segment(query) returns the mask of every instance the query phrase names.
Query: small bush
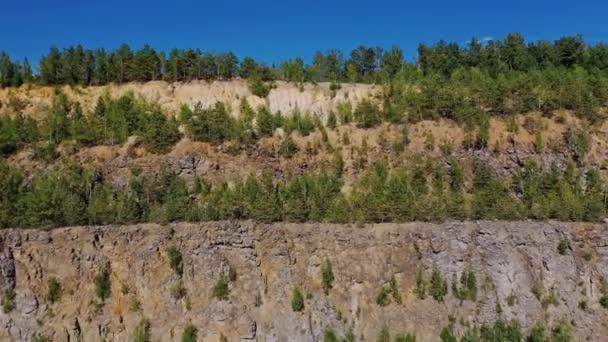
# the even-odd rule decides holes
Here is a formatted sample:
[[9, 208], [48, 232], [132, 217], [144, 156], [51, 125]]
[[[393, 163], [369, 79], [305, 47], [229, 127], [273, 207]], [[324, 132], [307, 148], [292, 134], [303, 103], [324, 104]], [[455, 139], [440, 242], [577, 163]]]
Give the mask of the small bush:
[[448, 287], [447, 282], [442, 276], [439, 270], [435, 266], [431, 276], [429, 291], [431, 295], [435, 300], [439, 301], [443, 301], [444, 296], [447, 294]]
[[51, 338], [47, 336], [40, 333], [35, 333], [32, 337], [32, 342], [51, 342], [52, 340]]
[[461, 285], [459, 289], [455, 288], [455, 284], [453, 284], [454, 290], [454, 295], [458, 298], [462, 300], [466, 300], [475, 301], [477, 297], [477, 286], [476, 277], [474, 273], [469, 271], [469, 272], [464, 271], [461, 276], [460, 281]]
[[183, 273], [183, 261], [181, 252], [174, 246], [167, 248], [167, 254], [169, 258], [170, 264], [171, 269], [177, 274], [181, 276]]
[[391, 292], [395, 303], [400, 304], [402, 303], [400, 292], [398, 288], [398, 287], [394, 273], [391, 278], [389, 283]]
[[16, 305], [15, 301], [16, 297], [16, 294], [14, 289], [10, 288], [10, 289], [5, 290], [3, 295], [2, 302], [2, 308], [4, 313], [7, 314], [14, 310]]
[[133, 338], [133, 342], [147, 342], [151, 341], [150, 328], [150, 322], [146, 319], [142, 319], [137, 326], [134, 332]]
[[389, 298], [390, 291], [388, 288], [384, 287], [382, 287], [376, 298], [376, 303], [381, 306], [385, 306], [389, 304], [390, 304], [390, 296]]
[[53, 277], [51, 277], [48, 281], [48, 285], [47, 294], [46, 298], [49, 303], [55, 303], [61, 296], [63, 292], [62, 286], [61, 285], [57, 279]]
[[212, 290], [212, 297], [221, 300], [228, 300], [230, 291], [229, 287], [229, 283], [227, 277], [223, 274], [218, 280]]
[[324, 335], [323, 342], [340, 342], [340, 340], [337, 336], [333, 329], [329, 328], [328, 328], [324, 331]]
[[279, 150], [279, 155], [283, 157], [288, 159], [292, 157], [297, 153], [299, 148], [298, 147], [294, 142], [289, 134], [286, 134], [280, 145]]
[[414, 334], [407, 333], [409, 334], [405, 335], [398, 335], [396, 336], [394, 341], [397, 342], [416, 342], [416, 338]]
[[332, 286], [334, 280], [334, 276], [332, 268], [332, 265], [328, 258], [323, 263], [321, 271], [322, 275], [322, 282], [324, 291], [326, 295], [327, 295]]
[[515, 293], [512, 291], [510, 295], [506, 298], [506, 301], [508, 306], [512, 306], [516, 304], [518, 300], [516, 293]]
[[184, 330], [181, 337], [181, 342], [196, 342], [197, 340], [197, 336], [198, 330], [192, 325], [188, 325]]
[[103, 302], [111, 295], [111, 285], [108, 271], [104, 270], [96, 275], [94, 282], [95, 282], [95, 294], [98, 299]]
[[301, 291], [297, 286], [293, 291], [291, 302], [291, 306], [293, 311], [296, 312], [300, 312], [304, 309], [305, 305], [304, 302], [304, 298]]
[[568, 254], [569, 248], [570, 250], [570, 245], [569, 240], [565, 239], [561, 239], [559, 243], [557, 248], [558, 252], [560, 255], [564, 255]]
[[426, 297], [426, 286], [424, 278], [424, 275], [422, 267], [418, 267], [418, 268], [416, 276], [416, 293], [419, 299], [425, 299]]
[[266, 98], [270, 92], [271, 88], [271, 87], [267, 85], [260, 79], [256, 77], [255, 77], [251, 79], [250, 78], [249, 87], [252, 94], [262, 98]]
[[603, 308], [608, 309], [608, 282], [604, 279], [602, 279], [601, 282], [601, 289], [602, 295], [600, 299], [600, 303]]

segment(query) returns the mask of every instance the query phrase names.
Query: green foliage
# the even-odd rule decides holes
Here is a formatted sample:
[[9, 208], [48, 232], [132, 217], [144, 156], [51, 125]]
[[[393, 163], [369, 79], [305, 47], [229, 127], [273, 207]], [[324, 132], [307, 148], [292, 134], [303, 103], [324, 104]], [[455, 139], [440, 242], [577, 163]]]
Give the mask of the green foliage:
[[261, 136], [272, 136], [276, 128], [280, 126], [277, 121], [277, 118], [265, 107], [263, 107], [258, 110], [256, 117], [256, 124], [257, 130]]
[[52, 342], [52, 338], [41, 333], [35, 333], [32, 337], [32, 342]]
[[338, 342], [340, 341], [336, 334], [334, 330], [330, 328], [329, 328], [324, 331], [324, 333], [323, 342]]
[[236, 137], [236, 129], [237, 125], [234, 119], [231, 117], [223, 103], [217, 102], [213, 108], [204, 109], [200, 103], [195, 106], [194, 110], [190, 114], [189, 109], [183, 108], [180, 117], [182, 121], [186, 126], [186, 132], [189, 138], [193, 140], [214, 143], [220, 143], [226, 140]]
[[402, 300], [398, 287], [395, 276], [392, 275], [390, 280], [388, 286], [383, 286], [381, 290], [377, 296], [376, 299], [377, 304], [381, 306], [385, 306], [391, 303], [391, 298], [397, 304], [401, 304]]
[[380, 291], [376, 297], [376, 303], [381, 306], [386, 306], [391, 303], [390, 302], [390, 289], [386, 288], [387, 287], [382, 287]]
[[3, 294], [1, 303], [3, 312], [7, 314], [14, 310], [16, 305], [16, 293], [14, 289], [10, 288], [5, 290]]
[[453, 334], [451, 327], [446, 327], [444, 328], [443, 328], [440, 334], [440, 336], [441, 342], [458, 342], [458, 340]]
[[477, 297], [477, 282], [476, 277], [474, 272], [470, 271], [463, 271], [460, 278], [460, 288], [457, 288], [456, 284], [453, 284], [453, 292], [456, 297], [462, 300], [476, 301]]
[[438, 268], [434, 267], [432, 272], [430, 281], [429, 286], [429, 293], [435, 300], [439, 301], [443, 301], [445, 295], [447, 295], [448, 289], [447, 282], [442, 276]]
[[337, 125], [337, 119], [336, 115], [334, 111], [330, 111], [330, 112], [328, 115], [328, 117], [326, 125], [329, 129], [335, 129]]
[[212, 290], [212, 298], [216, 298], [219, 300], [228, 300], [229, 298], [230, 291], [228, 278], [224, 275], [221, 275], [220, 277], [214, 286]]
[[269, 94], [271, 89], [272, 88], [265, 83], [264, 83], [262, 79], [258, 75], [254, 75], [249, 78], [249, 87], [252, 94], [262, 98], [266, 98]]
[[394, 341], [397, 342], [416, 342], [416, 338], [414, 334], [407, 333], [409, 334], [405, 335], [398, 335], [396, 336]]
[[197, 340], [197, 335], [198, 331], [197, 328], [190, 324], [191, 325], [186, 326], [186, 327], [183, 332], [181, 338], [181, 342], [196, 342]]
[[323, 125], [315, 122], [316, 118], [307, 113], [303, 115], [296, 109], [290, 116], [284, 119], [282, 124], [284, 128], [287, 133], [291, 133], [293, 131], [297, 131], [303, 136], [307, 136], [317, 128]]
[[601, 279], [601, 285], [600, 283], [601, 289], [601, 291], [600, 304], [603, 308], [608, 309], [608, 283], [605, 279]]
[[142, 319], [138, 324], [135, 329], [132, 340], [134, 342], [151, 342], [150, 323], [147, 319]]
[[300, 312], [304, 309], [305, 305], [304, 302], [304, 298], [299, 287], [295, 287], [293, 291], [291, 301], [291, 307], [294, 312]]
[[98, 299], [103, 303], [111, 294], [111, 288], [110, 275], [107, 270], [103, 270], [96, 275], [94, 280], [95, 290], [95, 294]]
[[174, 246], [172, 246], [167, 249], [167, 255], [169, 259], [170, 266], [173, 271], [180, 276], [183, 274], [183, 261], [181, 251]]
[[560, 255], [564, 255], [568, 254], [569, 251], [571, 247], [570, 248], [570, 243], [568, 239], [561, 239], [559, 243], [557, 248], [558, 252]]
[[590, 147], [590, 138], [588, 133], [586, 130], [573, 128], [572, 127], [568, 129], [566, 135], [567, 143], [573, 153], [576, 160], [580, 162], [584, 160], [588, 151]]
[[377, 106], [369, 100], [365, 99], [358, 105], [354, 113], [354, 117], [357, 123], [357, 126], [363, 128], [369, 128], [377, 126], [381, 121], [380, 112]]
[[54, 303], [59, 300], [63, 292], [63, 289], [61, 285], [57, 279], [53, 277], [51, 277], [48, 281], [48, 286], [46, 298], [49, 303]]
[[298, 148], [297, 144], [294, 143], [290, 135], [286, 134], [283, 139], [280, 145], [279, 150], [279, 155], [285, 158], [290, 158], [294, 156], [297, 152], [299, 148]]
[[498, 341], [513, 342], [517, 342], [521, 341], [523, 337], [519, 323], [516, 321], [506, 322], [499, 320], [490, 325], [491, 324], [484, 324], [480, 329], [480, 337], [482, 341]]
[[177, 124], [174, 119], [169, 119], [158, 109], [153, 109], [151, 113], [146, 117], [144, 121], [142, 135], [144, 144], [150, 151], [162, 153], [166, 152], [179, 140], [179, 134]]
[[425, 299], [426, 297], [426, 285], [424, 277], [424, 272], [421, 266], [417, 268], [416, 277], [416, 293], [419, 299]]
[[334, 279], [335, 279], [332, 267], [332, 265], [329, 259], [325, 259], [325, 260], [322, 265], [321, 269], [322, 283], [325, 294], [327, 295], [330, 289], [332, 288]]

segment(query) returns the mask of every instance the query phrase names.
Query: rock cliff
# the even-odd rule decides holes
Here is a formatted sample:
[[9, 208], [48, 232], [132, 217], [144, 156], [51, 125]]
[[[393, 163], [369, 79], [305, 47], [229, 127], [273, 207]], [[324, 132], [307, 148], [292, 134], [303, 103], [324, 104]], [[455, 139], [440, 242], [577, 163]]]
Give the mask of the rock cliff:
[[[567, 322], [580, 340], [603, 341], [608, 334], [608, 311], [600, 305], [600, 299], [606, 292], [604, 278], [608, 276], [608, 226], [598, 224], [540, 222], [480, 222], [419, 223], [370, 225], [363, 227], [317, 224], [284, 224], [264, 225], [251, 222], [218, 222], [194, 224], [148, 225], [62, 228], [48, 231], [11, 229], [0, 231], [0, 285], [5, 294], [14, 290], [13, 311], [0, 313], [0, 341], [29, 341], [37, 332], [58, 341], [130, 341], [140, 321], [148, 322], [152, 341], [179, 341], [185, 327], [191, 324], [197, 328], [199, 340], [320, 341], [329, 326], [339, 335], [352, 331], [357, 340], [374, 340], [384, 326], [393, 334], [415, 331], [418, 341], [437, 341], [442, 328], [453, 322], [455, 332], [499, 319], [516, 320], [527, 330], [539, 321], [548, 326], [559, 321]], [[459, 300], [451, 289], [441, 302], [428, 295], [420, 300], [420, 274], [429, 291], [431, 274], [435, 268], [450, 287], [459, 287], [462, 272], [473, 272], [477, 278], [475, 300]], [[96, 298], [96, 278], [106, 270], [112, 294], [103, 302]], [[378, 305], [378, 295], [394, 276], [396, 288], [385, 305]], [[304, 293], [304, 310], [295, 313], [290, 302], [296, 286]], [[334, 278], [326, 294], [323, 288], [321, 269], [329, 260]], [[48, 296], [50, 278], [61, 284], [61, 296], [52, 304]], [[212, 296], [222, 279], [227, 282], [227, 301]], [[173, 246], [183, 258], [177, 269], [167, 251]]]

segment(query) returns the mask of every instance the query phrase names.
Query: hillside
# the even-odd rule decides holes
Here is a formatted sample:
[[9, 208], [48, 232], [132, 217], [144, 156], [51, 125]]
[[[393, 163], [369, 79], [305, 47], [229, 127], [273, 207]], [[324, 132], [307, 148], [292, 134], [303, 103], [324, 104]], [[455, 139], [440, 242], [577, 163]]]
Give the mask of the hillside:
[[[87, 109], [92, 110], [100, 96], [108, 95], [112, 97], [119, 97], [129, 92], [133, 92], [148, 102], [157, 103], [170, 114], [177, 114], [182, 104], [193, 106], [198, 103], [210, 108], [217, 102], [222, 102], [230, 108], [233, 115], [239, 117], [241, 100], [246, 99], [252, 107], [266, 106], [273, 112], [291, 113], [296, 110], [324, 115], [335, 109], [339, 103], [348, 102], [355, 106], [363, 99], [367, 98], [381, 90], [380, 86], [361, 84], [345, 84], [338, 90], [332, 93], [329, 83], [305, 84], [301, 87], [294, 83], [277, 81], [267, 97], [263, 98], [253, 95], [246, 80], [234, 80], [230, 81], [196, 81], [171, 83], [162, 81], [84, 87], [76, 86], [62, 86], [58, 88], [72, 102], [79, 102]], [[7, 115], [14, 112], [15, 106], [26, 115], [40, 116], [52, 103], [56, 88], [50, 87], [25, 85], [18, 88], [0, 88], [0, 115]]]
[[[518, 322], [525, 337], [538, 323], [546, 327], [545, 335], [564, 338], [571, 333], [580, 340], [600, 341], [608, 332], [606, 322], [608, 311], [599, 304], [608, 296], [605, 279], [608, 263], [606, 226], [576, 223], [493, 222], [384, 224], [361, 227], [320, 224], [281, 224], [267, 225], [235, 221], [195, 224], [149, 225], [63, 228], [50, 231], [12, 229], [0, 231], [0, 286], [16, 291], [11, 313], [0, 313], [1, 340], [26, 341], [35, 332], [59, 341], [129, 341], [142, 331], [147, 331], [152, 340], [178, 341], [188, 325], [197, 327], [199, 341], [236, 340], [295, 341], [320, 341], [330, 328], [338, 337], [351, 334], [358, 340], [377, 340], [384, 330], [394, 338], [398, 334], [414, 333], [418, 341], [438, 341], [443, 328], [447, 327], [458, 336], [485, 323], [492, 325], [499, 319]], [[292, 307], [295, 288], [302, 292], [303, 306]], [[108, 283], [107, 291], [99, 291], [100, 277]], [[53, 282], [61, 288], [49, 300]]]
[[311, 64], [298, 57], [271, 66], [247, 57], [240, 61], [233, 53], [211, 53], [196, 49], [172, 50], [169, 55], [148, 46], [134, 52], [127, 44], [114, 51], [85, 49], [81, 46], [49, 50], [34, 73], [28, 61], [14, 61], [0, 52], [0, 328], [0, 340], [45, 342], [52, 341], [339, 341], [544, 342], [601, 341], [608, 333], [608, 256], [606, 234], [608, 218], [608, 46], [586, 45], [580, 36], [526, 43], [521, 35], [512, 32], [503, 41], [420, 44], [417, 62], [405, 61], [401, 50], [359, 46], [345, 59], [339, 51], [317, 52]]

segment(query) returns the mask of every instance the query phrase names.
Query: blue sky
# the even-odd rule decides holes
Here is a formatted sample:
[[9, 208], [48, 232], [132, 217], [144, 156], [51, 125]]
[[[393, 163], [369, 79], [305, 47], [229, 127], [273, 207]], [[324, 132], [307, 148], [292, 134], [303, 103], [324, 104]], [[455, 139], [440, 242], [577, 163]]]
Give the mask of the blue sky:
[[553, 40], [567, 34], [582, 34], [588, 43], [608, 42], [608, 2], [599, 0], [485, 1], [430, 0], [422, 1], [342, 1], [270, 1], [266, 0], [248, 1], [239, 0], [203, 1], [169, 0], [159, 1], [144, 0], [118, 1], [58, 0], [54, 1], [36, 0], [4, 0], [0, 8], [0, 49], [8, 52], [15, 58], [27, 56], [35, 63], [51, 46], [64, 47], [70, 45], [81, 44], [88, 48], [104, 47], [112, 49], [125, 42], [136, 48], [148, 43], [159, 49], [198, 47], [204, 50], [236, 52], [241, 58], [247, 55], [271, 63], [295, 56], [303, 56], [308, 62], [316, 50], [340, 49], [346, 54], [359, 44], [388, 47], [397, 45], [403, 48], [407, 58], [413, 60], [418, 42], [432, 43], [442, 39], [464, 43], [473, 36], [503, 38], [507, 33], [515, 31], [522, 33], [528, 40], [548, 39]]

